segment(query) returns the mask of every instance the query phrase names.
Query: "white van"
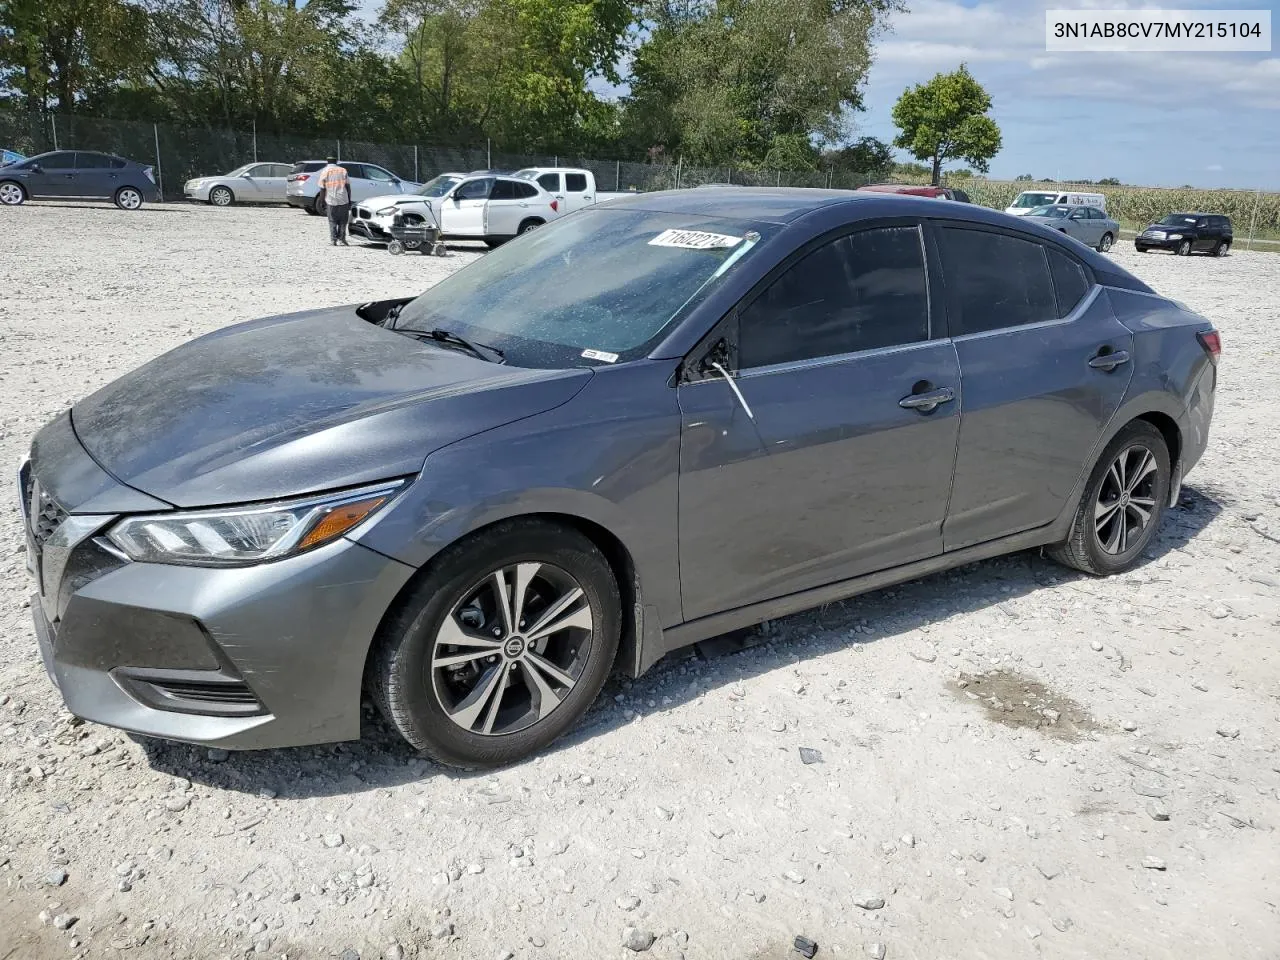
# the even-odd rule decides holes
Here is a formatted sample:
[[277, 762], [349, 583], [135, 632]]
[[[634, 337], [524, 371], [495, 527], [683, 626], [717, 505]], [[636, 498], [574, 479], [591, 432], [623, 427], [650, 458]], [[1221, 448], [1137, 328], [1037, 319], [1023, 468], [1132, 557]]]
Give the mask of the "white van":
[[1051, 205], [1085, 206], [1093, 207], [1105, 212], [1106, 208], [1106, 199], [1104, 194], [1046, 190], [1022, 191], [1008, 208], [1004, 209], [1006, 213], [1017, 216], [1024, 215], [1038, 206]]

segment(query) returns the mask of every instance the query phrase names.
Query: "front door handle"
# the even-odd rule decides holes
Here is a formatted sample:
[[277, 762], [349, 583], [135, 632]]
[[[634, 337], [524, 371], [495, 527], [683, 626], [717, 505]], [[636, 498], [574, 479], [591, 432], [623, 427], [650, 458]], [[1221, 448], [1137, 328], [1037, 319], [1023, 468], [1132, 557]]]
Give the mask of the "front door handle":
[[1089, 360], [1089, 367], [1109, 372], [1126, 363], [1131, 359], [1126, 351], [1118, 350], [1105, 352], [1101, 351]]
[[954, 392], [949, 386], [931, 391], [910, 394], [899, 401], [899, 406], [906, 409], [914, 409], [921, 413], [931, 413], [940, 405], [954, 400]]

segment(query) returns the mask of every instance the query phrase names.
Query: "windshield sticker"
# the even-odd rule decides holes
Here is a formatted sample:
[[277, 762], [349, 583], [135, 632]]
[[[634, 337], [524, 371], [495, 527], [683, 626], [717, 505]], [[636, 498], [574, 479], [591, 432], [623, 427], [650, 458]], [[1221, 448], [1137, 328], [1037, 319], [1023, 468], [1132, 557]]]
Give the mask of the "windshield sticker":
[[735, 236], [691, 230], [667, 229], [649, 241], [649, 245], [698, 250], [711, 250], [732, 248], [741, 242], [743, 238]]
[[581, 354], [582, 358], [597, 360], [608, 363], [616, 363], [619, 358], [619, 354], [591, 349], [584, 349]]

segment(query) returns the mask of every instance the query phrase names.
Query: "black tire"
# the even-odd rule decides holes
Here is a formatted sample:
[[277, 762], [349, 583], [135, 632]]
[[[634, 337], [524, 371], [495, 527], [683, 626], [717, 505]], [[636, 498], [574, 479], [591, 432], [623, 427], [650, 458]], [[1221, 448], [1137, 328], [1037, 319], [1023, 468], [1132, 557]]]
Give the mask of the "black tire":
[[227, 207], [233, 205], [235, 201], [234, 193], [230, 188], [223, 185], [218, 185], [211, 189], [209, 195], [209, 204], [218, 207]]
[[545, 221], [537, 218], [529, 218], [522, 222], [518, 229], [518, 234], [524, 234], [544, 225]]
[[1224, 240], [1219, 242], [1214, 251], [1214, 256], [1220, 258], [1226, 255], [1230, 248], [1230, 242]]
[[507, 241], [503, 238], [486, 237], [483, 242], [490, 250], [495, 249]]
[[139, 210], [143, 203], [143, 195], [139, 189], [129, 186], [125, 186], [116, 191], [113, 197], [114, 204], [122, 210], [133, 211]]
[[[1126, 425], [1106, 447], [1092, 472], [1066, 542], [1049, 548], [1050, 555], [1064, 565], [1098, 576], [1120, 573], [1133, 566], [1158, 530], [1169, 495], [1171, 471], [1168, 447], [1161, 432], [1145, 421], [1137, 420]], [[1130, 541], [1120, 540], [1118, 551], [1107, 550], [1096, 519], [1098, 504], [1121, 504], [1112, 508], [1111, 519], [1102, 521], [1102, 530], [1112, 536], [1117, 518], [1124, 520], [1141, 516], [1137, 506], [1130, 512], [1130, 498], [1138, 499], [1140, 491], [1142, 501], [1154, 501], [1148, 518], [1137, 536]], [[1134, 485], [1132, 493], [1121, 500], [1111, 495], [1121, 488], [1111, 468], [1123, 454], [1134, 474], [1140, 472], [1135, 465], [1141, 464], [1141, 451], [1149, 453], [1155, 464], [1154, 476], [1148, 485], [1145, 479]]]
[[1175, 251], [1176, 256], [1189, 256], [1192, 251], [1192, 244], [1190, 240], [1183, 239], [1178, 245]]
[[1148, 247], [1135, 244], [1135, 248], [1138, 253], [1144, 254], [1148, 251]]
[[0, 205], [13, 206], [22, 205], [28, 198], [27, 192], [22, 185], [13, 181], [2, 181], [0, 185]]
[[393, 239], [388, 242], [387, 247], [388, 252], [392, 255], [399, 255], [405, 252], [406, 246], [401, 240]]
[[325, 216], [327, 212], [327, 205], [323, 197], [318, 195], [308, 207], [308, 212], [318, 216]]
[[1111, 248], [1114, 242], [1114, 236], [1108, 231], [1101, 237], [1097, 248], [1098, 252], [1107, 253]]
[[[597, 697], [613, 665], [621, 629], [621, 603], [617, 583], [603, 554], [589, 539], [573, 529], [536, 520], [514, 520], [500, 523], [445, 550], [386, 618], [375, 639], [366, 684], [384, 716], [409, 744], [440, 763], [467, 768], [490, 767], [511, 763], [543, 749], [572, 727]], [[441, 702], [431, 658], [437, 645], [444, 643], [439, 634], [456, 607], [482, 587], [494, 571], [529, 562], [567, 574], [579, 587], [592, 616], [588, 647], [580, 659], [577, 679], [547, 715], [507, 734], [488, 734], [465, 729], [451, 718]], [[530, 685], [512, 673], [512, 683], [524, 682], [515, 692], [516, 706]], [[499, 697], [505, 697], [511, 686], [499, 686]], [[487, 620], [478, 630], [490, 637]], [[566, 641], [580, 647], [581, 638]], [[472, 660], [483, 670], [483, 661]], [[485, 682], [482, 676], [473, 691]]]

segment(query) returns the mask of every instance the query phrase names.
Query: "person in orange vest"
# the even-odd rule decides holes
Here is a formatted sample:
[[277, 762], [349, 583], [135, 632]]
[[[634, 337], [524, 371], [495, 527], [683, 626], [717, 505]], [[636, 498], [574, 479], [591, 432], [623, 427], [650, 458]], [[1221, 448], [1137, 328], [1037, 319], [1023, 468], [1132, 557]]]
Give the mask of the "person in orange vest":
[[326, 161], [327, 165], [318, 176], [318, 184], [324, 195], [329, 224], [331, 245], [341, 244], [348, 247], [347, 232], [348, 220], [351, 203], [350, 183], [347, 171], [338, 165], [336, 157], [327, 157]]

